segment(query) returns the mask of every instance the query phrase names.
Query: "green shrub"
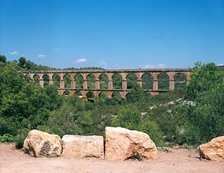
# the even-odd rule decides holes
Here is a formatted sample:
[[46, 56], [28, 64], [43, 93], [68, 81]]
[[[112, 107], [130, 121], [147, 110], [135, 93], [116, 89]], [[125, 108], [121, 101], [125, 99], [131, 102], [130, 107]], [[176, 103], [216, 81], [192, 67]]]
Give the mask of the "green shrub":
[[198, 98], [198, 97], [206, 95], [209, 90], [218, 84], [222, 83], [223, 81], [223, 77], [221, 72], [214, 63], [202, 64], [199, 62], [197, 62], [192, 70], [192, 77], [189, 84], [187, 85], [186, 92], [186, 98], [193, 100]]
[[200, 132], [200, 128], [198, 128], [198, 127], [191, 124], [192, 123], [186, 122], [188, 123], [185, 123], [183, 127], [181, 129], [177, 130], [176, 134], [177, 138], [177, 143], [181, 145], [185, 144], [197, 146], [198, 144], [202, 143], [201, 138]]
[[25, 129], [21, 129], [17, 134], [15, 138], [16, 148], [18, 148], [18, 149], [23, 147], [23, 145], [24, 141], [27, 136], [28, 132], [29, 134], [29, 129], [23, 128]]
[[0, 143], [9, 142], [14, 142], [15, 138], [13, 135], [7, 134], [3, 134], [5, 135], [0, 136]]
[[139, 110], [134, 106], [125, 106], [119, 111], [117, 117], [114, 119], [113, 124], [114, 126], [118, 126], [134, 130], [142, 131], [148, 134], [152, 140], [156, 143], [157, 146], [162, 146], [163, 144], [163, 134], [160, 130], [156, 122], [143, 118]]
[[133, 130], [137, 130], [141, 128], [142, 122], [141, 114], [137, 108], [133, 106], [126, 106], [122, 108], [121, 109], [118, 113], [116, 118], [115, 119], [113, 123], [114, 126], [118, 126], [127, 128]]
[[153, 141], [154, 141], [157, 146], [162, 146], [164, 145], [163, 138], [163, 134], [161, 130], [159, 128], [158, 124], [156, 122], [148, 120], [143, 120], [143, 122], [142, 126], [140, 130], [148, 134]]

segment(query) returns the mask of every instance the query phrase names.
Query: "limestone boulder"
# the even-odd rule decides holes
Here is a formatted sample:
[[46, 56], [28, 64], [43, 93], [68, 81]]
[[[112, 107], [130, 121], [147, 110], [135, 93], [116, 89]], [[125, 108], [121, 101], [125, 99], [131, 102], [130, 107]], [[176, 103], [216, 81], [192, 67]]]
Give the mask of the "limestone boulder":
[[48, 133], [37, 130], [33, 130], [29, 132], [24, 142], [23, 149], [26, 153], [28, 153], [33, 156], [38, 157], [57, 157], [61, 155], [62, 151], [62, 142], [61, 138], [57, 135], [48, 134]]
[[211, 141], [205, 144], [200, 145], [199, 148], [199, 153], [201, 157], [209, 160], [219, 161], [224, 160], [224, 136], [220, 136], [220, 137], [213, 138]]
[[106, 142], [105, 147], [105, 158], [111, 160], [125, 160], [131, 158], [138, 158], [152, 159], [156, 157], [158, 152], [156, 147], [154, 143], [146, 133], [141, 132], [127, 129], [119, 127], [106, 127], [106, 132], [105, 130], [106, 139], [105, 137]]
[[63, 156], [65, 157], [69, 157], [82, 158], [87, 157], [104, 158], [104, 147], [103, 136], [88, 136], [70, 135], [64, 135], [62, 139], [63, 143]]

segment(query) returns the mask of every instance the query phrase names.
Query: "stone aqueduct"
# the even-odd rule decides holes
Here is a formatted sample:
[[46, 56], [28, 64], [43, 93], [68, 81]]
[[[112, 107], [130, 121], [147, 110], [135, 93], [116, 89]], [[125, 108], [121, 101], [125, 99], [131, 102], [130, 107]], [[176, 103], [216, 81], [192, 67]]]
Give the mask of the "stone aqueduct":
[[[127, 87], [127, 76], [130, 74], [134, 74], [136, 77], [137, 83], [141, 88], [143, 83], [142, 76], [146, 73], [150, 73], [152, 77], [152, 89], [148, 89], [144, 90], [144, 91], [153, 95], [159, 94], [160, 92], [173, 91], [175, 87], [175, 83], [174, 78], [176, 74], [181, 74], [185, 76], [186, 81], [189, 81], [191, 77], [191, 74], [187, 68], [165, 68], [163, 69], [105, 69], [83, 70], [61, 70], [27, 71], [23, 72], [24, 76], [28, 77], [32, 80], [35, 80], [34, 75], [38, 77], [39, 86], [44, 87], [44, 75], [47, 75], [49, 79], [49, 85], [54, 85], [53, 77], [56, 75], [60, 76], [60, 84], [58, 90], [58, 94], [62, 95], [63, 94], [67, 93], [67, 95], [71, 95], [77, 92], [81, 92], [82, 97], [85, 98], [87, 97], [87, 93], [91, 91], [95, 97], [99, 97], [101, 92], [105, 92], [110, 99], [114, 92], [119, 92], [122, 98], [126, 98], [126, 95], [131, 91]], [[169, 79], [169, 88], [166, 90], [160, 90], [158, 87], [158, 76], [162, 73], [168, 74]], [[114, 89], [113, 84], [113, 80], [112, 78], [114, 74], [119, 74], [122, 79], [122, 85], [121, 89]], [[95, 78], [95, 86], [92, 90], [88, 88], [87, 78], [91, 73]], [[108, 79], [107, 85], [107, 89], [100, 88], [100, 76], [104, 74]], [[81, 75], [83, 79], [82, 86], [81, 88], [77, 88], [75, 78], [77, 75]], [[70, 87], [68, 88], [65, 87], [65, 75], [69, 75], [70, 79]]]

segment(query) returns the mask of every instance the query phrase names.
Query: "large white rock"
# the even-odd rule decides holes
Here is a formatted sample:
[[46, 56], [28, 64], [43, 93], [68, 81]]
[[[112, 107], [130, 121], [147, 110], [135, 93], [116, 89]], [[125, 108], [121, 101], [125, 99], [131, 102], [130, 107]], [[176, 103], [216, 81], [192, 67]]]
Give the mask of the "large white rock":
[[106, 159], [113, 160], [124, 160], [128, 159], [132, 157], [138, 157], [148, 159], [152, 159], [156, 157], [157, 153], [157, 149], [154, 143], [146, 133], [141, 132], [127, 129], [119, 127], [106, 127], [106, 138], [105, 155]]
[[199, 152], [201, 157], [209, 160], [224, 160], [224, 136], [220, 136], [220, 137], [213, 138], [211, 141], [205, 144], [201, 144], [199, 147]]
[[62, 139], [63, 143], [63, 156], [66, 157], [71, 157], [80, 158], [89, 157], [104, 158], [104, 149], [103, 136], [88, 136], [70, 135], [64, 135]]
[[61, 138], [57, 135], [53, 135], [37, 130], [33, 130], [29, 132], [24, 142], [23, 148], [25, 152], [26, 152], [33, 156], [38, 157], [44, 157], [42, 156], [51, 157], [57, 157], [61, 155], [62, 151], [62, 143]]

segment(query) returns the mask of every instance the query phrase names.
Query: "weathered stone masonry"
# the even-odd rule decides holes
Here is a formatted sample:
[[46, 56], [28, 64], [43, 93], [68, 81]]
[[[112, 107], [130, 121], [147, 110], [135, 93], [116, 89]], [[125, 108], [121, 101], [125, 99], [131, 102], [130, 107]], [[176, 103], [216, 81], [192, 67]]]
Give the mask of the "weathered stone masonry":
[[[93, 92], [94, 96], [99, 97], [101, 92], [105, 92], [110, 99], [114, 92], [119, 92], [122, 98], [125, 98], [127, 94], [130, 90], [127, 89], [127, 76], [130, 74], [135, 74], [137, 82], [140, 87], [142, 87], [142, 77], [147, 71], [151, 74], [153, 81], [153, 88], [149, 90], [144, 90], [144, 91], [153, 95], [157, 95], [161, 92], [166, 92], [163, 90], [159, 90], [158, 85], [158, 77], [162, 72], [167, 74], [169, 78], [169, 90], [165, 90], [170, 91], [174, 90], [175, 86], [174, 78], [176, 74], [183, 74], [188, 82], [191, 78], [191, 74], [187, 68], [166, 68], [162, 69], [114, 69], [80, 70], [59, 70], [37, 71], [26, 71], [22, 73], [28, 77], [32, 80], [34, 80], [34, 75], [38, 76], [39, 85], [44, 88], [44, 80], [42, 76], [47, 75], [49, 79], [49, 85], [54, 85], [53, 77], [56, 75], [60, 76], [60, 85], [58, 89], [58, 94], [63, 95], [66, 91], [70, 95], [74, 94], [78, 91], [81, 91], [83, 98], [86, 98], [89, 91]], [[122, 89], [113, 89], [113, 80], [112, 78], [114, 74], [119, 74], [122, 78]], [[107, 76], [108, 81], [107, 86], [108, 84], [108, 89], [100, 89], [100, 76], [104, 74]], [[95, 77], [95, 89], [88, 89], [87, 77], [91, 74]], [[83, 88], [77, 88], [76, 85], [75, 76], [79, 74], [83, 77]], [[65, 75], [69, 75], [71, 81], [70, 88], [65, 88], [65, 78], [64, 80]]]

